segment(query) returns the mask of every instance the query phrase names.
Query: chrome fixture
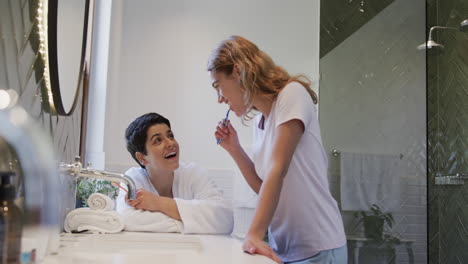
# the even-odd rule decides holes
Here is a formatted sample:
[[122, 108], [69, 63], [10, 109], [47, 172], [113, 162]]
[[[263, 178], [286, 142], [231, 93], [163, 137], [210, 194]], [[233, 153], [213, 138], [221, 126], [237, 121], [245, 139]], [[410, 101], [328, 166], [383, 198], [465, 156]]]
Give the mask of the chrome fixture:
[[468, 180], [468, 174], [462, 174], [456, 173], [458, 174], [448, 175], [444, 175], [436, 176], [435, 179], [435, 184], [438, 185], [463, 185], [465, 180]]
[[80, 161], [80, 157], [76, 155], [74, 163], [70, 164], [61, 163], [59, 167], [61, 173], [65, 173], [72, 176], [88, 178], [92, 178], [106, 180], [114, 182], [122, 182], [126, 184], [128, 188], [128, 192], [127, 195], [128, 199], [132, 200], [136, 198], [136, 189], [134, 181], [128, 176], [121, 174], [105, 171], [91, 169], [91, 163], [88, 163], [88, 166], [84, 169]]
[[440, 50], [444, 48], [444, 45], [441, 44], [436, 42], [432, 39], [432, 32], [437, 29], [443, 29], [454, 30], [464, 32], [468, 32], [468, 19], [461, 21], [459, 28], [451, 27], [438, 26], [434, 26], [430, 28], [429, 34], [427, 42], [426, 42], [422, 44], [417, 47], [418, 50], [432, 49], [432, 48]]
[[[336, 157], [340, 156], [341, 152], [336, 149], [333, 149], [332, 152], [331, 152], [334, 157]], [[399, 155], [400, 160], [403, 159], [404, 156], [401, 152]]]
[[432, 49], [432, 48], [439, 49], [443, 49], [444, 47], [444, 45], [438, 43], [432, 40], [432, 32], [437, 29], [441, 29], [456, 30], [458, 31], [458, 29], [453, 27], [451, 27], [435, 26], [431, 27], [431, 28], [429, 32], [428, 41], [422, 44], [417, 47], [418, 50]]
[[460, 24], [460, 28], [459, 30], [463, 32], [468, 32], [468, 19], [463, 20]]
[[332, 155], [336, 157], [338, 157], [340, 153], [338, 150], [334, 149], [332, 151]]

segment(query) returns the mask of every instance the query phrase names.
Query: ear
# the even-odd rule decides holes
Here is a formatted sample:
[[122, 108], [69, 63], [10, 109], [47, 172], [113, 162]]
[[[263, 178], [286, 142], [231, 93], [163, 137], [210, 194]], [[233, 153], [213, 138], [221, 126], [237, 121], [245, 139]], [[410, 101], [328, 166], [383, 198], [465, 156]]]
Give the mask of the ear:
[[136, 152], [136, 157], [141, 164], [145, 166], [146, 166], [147, 162], [145, 158], [145, 154], [144, 156], [141, 152]]
[[241, 71], [241, 69], [239, 65], [238, 64], [234, 64], [233, 69], [232, 75], [233, 73], [234, 77], [238, 78], [236, 77], [240, 77]]

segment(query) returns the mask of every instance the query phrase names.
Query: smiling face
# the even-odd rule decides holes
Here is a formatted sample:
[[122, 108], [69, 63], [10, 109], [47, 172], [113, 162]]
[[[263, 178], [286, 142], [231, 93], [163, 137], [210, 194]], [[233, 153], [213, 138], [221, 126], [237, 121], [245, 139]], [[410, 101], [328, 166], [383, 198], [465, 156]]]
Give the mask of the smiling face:
[[136, 156], [141, 164], [145, 166], [147, 170], [155, 172], [160, 171], [173, 171], [179, 167], [179, 145], [170, 128], [165, 124], [154, 124], [147, 131], [147, 138], [145, 143], [146, 155], [137, 151]]
[[218, 94], [218, 103], [225, 103], [229, 105], [231, 110], [235, 112], [238, 117], [242, 115], [246, 112], [247, 108], [243, 99], [243, 88], [240, 81], [240, 77], [236, 67], [233, 68], [232, 74], [228, 75], [224, 72], [212, 71], [210, 73], [212, 81], [212, 86], [217, 90]]

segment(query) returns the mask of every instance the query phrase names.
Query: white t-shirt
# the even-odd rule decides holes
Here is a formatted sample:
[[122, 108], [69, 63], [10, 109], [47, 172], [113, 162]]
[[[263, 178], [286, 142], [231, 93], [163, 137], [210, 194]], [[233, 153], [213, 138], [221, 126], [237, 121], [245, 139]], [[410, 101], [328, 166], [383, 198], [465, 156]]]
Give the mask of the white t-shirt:
[[256, 171], [260, 178], [264, 180], [271, 164], [271, 154], [275, 134], [279, 125], [294, 119], [298, 119], [304, 124], [305, 130], [296, 148], [284, 180], [278, 205], [269, 227], [269, 244], [279, 256], [283, 262], [300, 260], [308, 258], [324, 250], [338, 248], [346, 244], [346, 240], [341, 216], [336, 202], [330, 193], [327, 175], [328, 160], [322, 144], [320, 130], [315, 106], [307, 90], [299, 82], [291, 82], [285, 86], [273, 103], [269, 116], [264, 121], [264, 129], [259, 129], [259, 123], [262, 117], [261, 113], [256, 116], [254, 124], [253, 151], [253, 159]]
[[[230, 203], [223, 198], [222, 193], [211, 179], [206, 176], [206, 171], [193, 163], [185, 164], [181, 162], [179, 168], [174, 171], [173, 194], [182, 221], [178, 221], [162, 213], [135, 209], [127, 204], [125, 201], [126, 192], [121, 191], [117, 199], [117, 211], [125, 218], [125, 230], [134, 231], [171, 232], [207, 234], [231, 234], [233, 226], [233, 212]], [[157, 191], [154, 187], [146, 170], [139, 167], [132, 167], [125, 174], [134, 180], [137, 189], [142, 188], [154, 194], [159, 195]]]

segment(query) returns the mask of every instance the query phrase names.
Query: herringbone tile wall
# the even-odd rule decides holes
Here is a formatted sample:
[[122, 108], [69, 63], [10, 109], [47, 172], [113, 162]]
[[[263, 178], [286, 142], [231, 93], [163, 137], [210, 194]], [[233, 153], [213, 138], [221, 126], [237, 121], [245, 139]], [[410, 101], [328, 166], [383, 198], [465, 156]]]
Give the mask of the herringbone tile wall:
[[[442, 30], [435, 33], [436, 41], [446, 47], [439, 53], [428, 53], [428, 121], [429, 127], [428, 134], [429, 206], [429, 257], [430, 263], [468, 263], [468, 254], [466, 250], [468, 246], [468, 186], [464, 185], [452, 186], [434, 185], [434, 178], [437, 174], [444, 175], [449, 175], [457, 173], [468, 173], [468, 34], [451, 30], [447, 31]], [[447, 1], [436, 0], [429, 3], [428, 29], [434, 25], [454, 27], [458, 28], [461, 21], [468, 18], [468, 2], [463, 0]]]
[[[38, 6], [38, 0], [0, 0], [0, 89], [14, 89], [18, 95], [17, 105], [21, 106], [32, 116], [37, 120], [50, 135], [53, 141], [58, 161], [71, 162], [74, 156], [79, 155], [81, 122], [82, 96], [82, 89], [79, 93], [78, 104], [73, 114], [69, 116], [59, 116], [50, 114], [47, 107], [48, 96], [44, 89], [44, 65], [39, 52], [39, 35], [37, 14]], [[6, 162], [1, 155], [0, 162]]]
[[368, 0], [364, 1], [360, 0], [350, 0], [346, 1], [338, 0], [321, 0], [320, 11], [320, 57], [322, 57], [332, 50], [348, 37], [365, 24], [387, 6], [395, 0]]

